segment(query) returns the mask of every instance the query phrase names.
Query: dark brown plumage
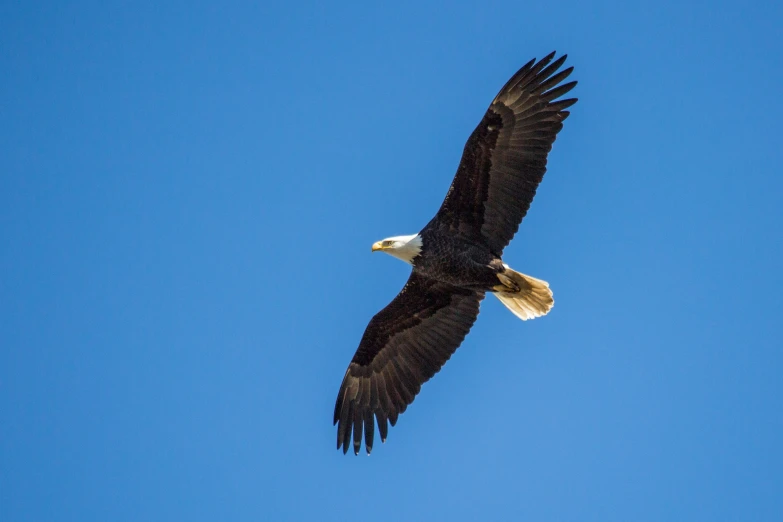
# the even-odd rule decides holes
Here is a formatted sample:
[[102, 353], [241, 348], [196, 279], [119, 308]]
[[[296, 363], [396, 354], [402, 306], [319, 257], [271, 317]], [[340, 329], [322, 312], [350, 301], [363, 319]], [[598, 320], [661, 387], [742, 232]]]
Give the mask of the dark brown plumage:
[[338, 443], [346, 451], [351, 442], [351, 426], [354, 432], [353, 437], [354, 450], [358, 452], [363, 426], [365, 434], [365, 444], [369, 453], [373, 444], [373, 412], [377, 418], [382, 442], [387, 438], [387, 418], [393, 427], [397, 420], [418, 393], [422, 384], [434, 375], [451, 356], [467, 334], [476, 319], [483, 294], [438, 282], [418, 275], [414, 272], [399, 295], [371, 320], [363, 336], [358, 349], [346, 372], [335, 407], [334, 422], [339, 422]]
[[513, 274], [499, 259], [526, 214], [546, 170], [547, 155], [569, 112], [565, 110], [575, 103], [576, 99], [556, 100], [576, 86], [576, 81], [559, 85], [573, 71], [571, 67], [556, 73], [566, 59], [565, 55], [554, 61], [554, 52], [537, 63], [533, 59], [520, 69], [503, 87], [466, 143], [456, 176], [437, 214], [419, 234], [422, 244], [420, 251], [411, 261], [413, 270], [408, 282], [396, 298], [370, 321], [341, 384], [334, 411], [334, 422], [337, 426], [337, 447], [346, 452], [351, 444], [358, 455], [363, 434], [368, 455], [374, 443], [374, 424], [377, 419], [382, 442], [387, 436], [389, 422], [393, 426], [421, 389], [421, 385], [437, 373], [462, 342], [477, 318], [480, 303], [487, 291], [497, 291], [498, 274]]
[[552, 102], [576, 86], [576, 81], [555, 87], [572, 73], [572, 66], [550, 77], [565, 61], [567, 54], [547, 66], [554, 56], [554, 52], [537, 63], [533, 59], [520, 69], [503, 87], [466, 143], [456, 176], [435, 219], [448, 226], [450, 230], [485, 243], [493, 254], [499, 257], [514, 235], [528, 210], [546, 170], [547, 156], [564, 121], [570, 114], [566, 109], [577, 102], [575, 98]]

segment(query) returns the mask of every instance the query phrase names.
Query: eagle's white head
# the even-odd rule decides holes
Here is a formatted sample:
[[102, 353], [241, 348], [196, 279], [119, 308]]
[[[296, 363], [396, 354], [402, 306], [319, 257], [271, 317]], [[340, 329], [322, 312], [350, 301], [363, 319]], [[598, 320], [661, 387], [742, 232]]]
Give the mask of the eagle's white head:
[[423, 244], [422, 238], [417, 234], [391, 237], [377, 242], [372, 245], [372, 252], [381, 251], [398, 258], [412, 265], [412, 260], [421, 252]]

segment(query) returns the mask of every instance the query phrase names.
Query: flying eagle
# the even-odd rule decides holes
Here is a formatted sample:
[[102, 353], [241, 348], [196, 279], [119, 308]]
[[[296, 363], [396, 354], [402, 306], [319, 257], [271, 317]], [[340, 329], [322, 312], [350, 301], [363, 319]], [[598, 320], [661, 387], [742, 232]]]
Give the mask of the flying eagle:
[[553, 62], [554, 51], [539, 62], [533, 59], [512, 76], [492, 102], [481, 121], [468, 139], [453, 182], [437, 214], [418, 234], [391, 237], [372, 244], [372, 251], [383, 251], [412, 265], [412, 272], [405, 286], [392, 302], [370, 320], [340, 387], [334, 411], [334, 422], [337, 426], [337, 448], [346, 453], [352, 442], [355, 455], [359, 453], [363, 433], [367, 454], [372, 451], [376, 419], [382, 443], [387, 438], [389, 423], [393, 426], [427, 381], [442, 367], [460, 345], [476, 320], [480, 303], [487, 292], [493, 293], [516, 317], [526, 320], [547, 314], [555, 303], [547, 282], [516, 272], [502, 261], [503, 251], [515, 234], [532, 201], [546, 170], [547, 156], [576, 98], [558, 99], [577, 85], [575, 81], [561, 84], [572, 72], [573, 66], [557, 72], [566, 60], [566, 54]]

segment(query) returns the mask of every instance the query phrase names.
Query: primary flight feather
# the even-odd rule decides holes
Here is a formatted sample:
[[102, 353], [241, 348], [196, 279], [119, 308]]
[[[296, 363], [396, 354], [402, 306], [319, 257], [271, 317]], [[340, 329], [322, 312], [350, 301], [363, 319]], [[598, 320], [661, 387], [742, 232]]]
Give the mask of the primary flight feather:
[[340, 386], [334, 412], [334, 422], [337, 426], [337, 447], [346, 452], [350, 445], [358, 455], [363, 436], [367, 453], [372, 451], [376, 421], [383, 443], [388, 435], [388, 424], [395, 425], [399, 415], [412, 403], [422, 384], [438, 372], [462, 342], [477, 318], [480, 303], [487, 292], [493, 293], [515, 315], [524, 320], [546, 315], [555, 303], [547, 282], [513, 271], [501, 258], [527, 212], [546, 170], [547, 156], [576, 98], [562, 99], [578, 82], [561, 83], [572, 73], [572, 67], [557, 72], [566, 60], [566, 54], [554, 61], [554, 52], [540, 60], [527, 62], [502, 88], [467, 141], [456, 175], [437, 214], [418, 234], [391, 237], [373, 244], [372, 250], [388, 253], [412, 265], [412, 272], [405, 286], [393, 301], [370, 321]]

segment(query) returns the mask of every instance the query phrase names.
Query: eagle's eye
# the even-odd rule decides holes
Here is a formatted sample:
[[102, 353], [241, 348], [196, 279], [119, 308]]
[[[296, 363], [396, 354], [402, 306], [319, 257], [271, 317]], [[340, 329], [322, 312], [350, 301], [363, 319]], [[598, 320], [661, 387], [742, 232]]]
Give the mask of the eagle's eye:
[[393, 242], [394, 241], [385, 241], [381, 244], [386, 247], [392, 246]]

